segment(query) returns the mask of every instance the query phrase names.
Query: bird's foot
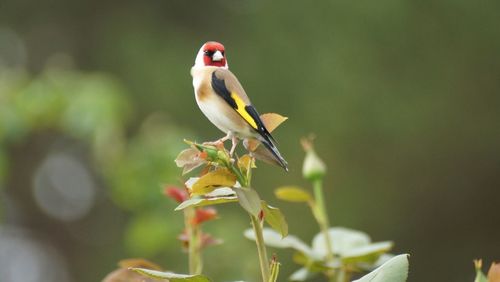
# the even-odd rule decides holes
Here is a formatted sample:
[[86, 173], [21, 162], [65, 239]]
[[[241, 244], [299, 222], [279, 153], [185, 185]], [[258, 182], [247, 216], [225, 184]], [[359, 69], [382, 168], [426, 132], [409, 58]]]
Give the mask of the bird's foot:
[[238, 143], [238, 141], [237, 137], [233, 136], [232, 135], [231, 141], [232, 139], [232, 146], [230, 152], [230, 156], [232, 156], [233, 155], [235, 150]]
[[219, 148], [223, 148], [224, 146], [224, 142], [230, 139], [231, 138], [230, 134], [226, 135], [226, 136], [215, 141], [210, 141], [202, 143], [205, 145], [209, 145], [214, 146]]
[[214, 141], [210, 141], [204, 142], [201, 144], [206, 145], [218, 147], [223, 147], [224, 145], [224, 140], [219, 139], [219, 140]]

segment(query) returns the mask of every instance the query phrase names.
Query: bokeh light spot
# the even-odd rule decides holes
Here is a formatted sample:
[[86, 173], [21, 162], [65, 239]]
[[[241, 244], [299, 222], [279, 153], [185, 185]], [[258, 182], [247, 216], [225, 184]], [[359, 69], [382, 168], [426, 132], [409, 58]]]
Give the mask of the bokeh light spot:
[[22, 229], [6, 226], [0, 226], [0, 280], [3, 282], [18, 282], [16, 281], [31, 282], [61, 281], [70, 282], [71, 280], [67, 268], [66, 263], [54, 247], [43, 242], [36, 240], [26, 231]]
[[46, 158], [37, 170], [35, 174], [33, 186], [33, 191], [36, 202], [43, 211], [50, 216], [59, 220], [66, 221], [73, 221], [81, 218], [87, 214], [92, 207], [96, 196], [96, 186], [90, 174], [81, 162], [69, 155], [64, 153], [54, 153]]

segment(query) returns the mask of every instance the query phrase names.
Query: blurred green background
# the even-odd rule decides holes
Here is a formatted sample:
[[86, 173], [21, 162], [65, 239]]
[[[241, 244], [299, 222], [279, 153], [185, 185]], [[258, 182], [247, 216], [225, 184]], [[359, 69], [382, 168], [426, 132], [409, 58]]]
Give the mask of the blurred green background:
[[[302, 154], [298, 138], [315, 132], [317, 150], [330, 168], [326, 183], [329, 214], [333, 224], [369, 232], [373, 240], [395, 240], [394, 253], [411, 253], [409, 281], [473, 281], [473, 258], [484, 258], [487, 264], [500, 256], [500, 1], [431, 1], [120, 1], [6, 0], [0, 3], [0, 281], [98, 281], [115, 268], [118, 260], [128, 257], [144, 257], [177, 272], [187, 272], [187, 260], [176, 237], [182, 228], [182, 214], [172, 211], [176, 204], [162, 196], [162, 185], [184, 182], [172, 160], [184, 146], [183, 138], [201, 141], [219, 138], [223, 135], [207, 121], [195, 104], [189, 71], [199, 47], [208, 39], [224, 42], [231, 70], [237, 75], [260, 112], [278, 112], [291, 118], [273, 134], [291, 167], [290, 173], [259, 163], [252, 183], [265, 200], [283, 209], [290, 225], [290, 232], [309, 242], [318, 229], [306, 207], [278, 202], [271, 192], [275, 187], [287, 184], [308, 185], [301, 177]], [[236, 204], [218, 207], [222, 219], [205, 225], [209, 232], [225, 240], [224, 245], [207, 249], [205, 273], [216, 281], [258, 281], [259, 273], [254, 243], [243, 238], [242, 233], [249, 225], [249, 219]], [[282, 264], [282, 279], [296, 269], [289, 251], [277, 251]]]

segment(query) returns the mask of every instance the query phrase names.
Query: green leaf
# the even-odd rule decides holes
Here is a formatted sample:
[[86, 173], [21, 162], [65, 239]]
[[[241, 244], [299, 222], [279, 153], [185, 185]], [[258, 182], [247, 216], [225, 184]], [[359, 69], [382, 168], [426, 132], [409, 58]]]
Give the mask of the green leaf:
[[292, 257], [293, 261], [297, 264], [305, 266], [307, 266], [311, 263], [311, 259], [303, 253], [301, 252], [295, 252]]
[[278, 281], [279, 270], [280, 268], [280, 263], [275, 259], [274, 258], [271, 262], [270, 269], [271, 274], [269, 278], [269, 282], [274, 282]]
[[[370, 238], [366, 233], [359, 231], [342, 227], [333, 227], [328, 230], [328, 235], [332, 244], [333, 253], [342, 257], [349, 253], [351, 251], [357, 248], [366, 246], [370, 244], [371, 240]], [[327, 254], [326, 249], [327, 249], [323, 232], [320, 232], [314, 237], [312, 245], [314, 252], [319, 256], [325, 257]]]
[[310, 273], [321, 272], [332, 270], [335, 266], [335, 268], [339, 268], [341, 266], [338, 260], [334, 261], [331, 266], [327, 264], [324, 260], [315, 260], [312, 258], [301, 252], [295, 252], [293, 256], [293, 261], [298, 264], [306, 267]]
[[272, 228], [280, 233], [283, 238], [287, 236], [288, 234], [288, 225], [285, 218], [283, 214], [278, 208], [268, 205], [265, 201], [261, 201], [261, 206], [264, 213], [264, 219]]
[[299, 187], [293, 186], [283, 186], [285, 187], [280, 187], [278, 188], [274, 191], [277, 198], [281, 200], [292, 202], [309, 202], [313, 200], [313, 198], [311, 194], [305, 190]]
[[188, 207], [196, 207], [210, 205], [220, 204], [239, 201], [236, 195], [232, 189], [227, 187], [223, 187], [214, 190], [210, 193], [205, 194], [204, 197], [196, 198], [192, 198], [185, 201], [175, 208], [176, 211], [184, 209]]
[[261, 210], [261, 201], [259, 196], [255, 190], [248, 188], [234, 188], [240, 204], [245, 210], [251, 214], [256, 217], [258, 217]]
[[[263, 228], [263, 233], [264, 241], [267, 246], [278, 248], [291, 248], [308, 255], [312, 254], [312, 250], [302, 241], [294, 235], [289, 235], [283, 239], [279, 233], [275, 231], [270, 228]], [[244, 232], [244, 236], [248, 239], [255, 241], [255, 235], [253, 229], [248, 229]]]
[[189, 207], [199, 207], [203, 206], [221, 204], [233, 202], [237, 202], [238, 200], [236, 196], [226, 196], [228, 197], [207, 198], [197, 198], [188, 200], [182, 203], [178, 206], [175, 209], [175, 211], [181, 210], [186, 208]]
[[354, 264], [350, 264], [352, 265], [359, 269], [360, 271], [367, 272], [373, 271], [376, 268], [382, 265], [386, 262], [395, 257], [395, 255], [388, 253], [384, 253], [380, 255], [378, 255], [378, 257], [375, 261], [369, 262], [365, 262], [361, 261]]
[[151, 270], [142, 268], [130, 268], [130, 270], [132, 270], [140, 274], [151, 278], [160, 279], [167, 279], [171, 282], [210, 282], [211, 280], [205, 276], [201, 275], [194, 275], [178, 274], [170, 272], [164, 272], [155, 270]]
[[193, 199], [189, 199], [183, 202], [175, 208], [175, 212], [176, 211], [182, 210], [188, 207], [195, 207], [199, 204], [205, 200], [206, 199], [200, 198], [191, 198]]
[[191, 190], [191, 195], [203, 195], [211, 192], [217, 188], [222, 186], [226, 187], [230, 187], [236, 184], [236, 176], [226, 169], [219, 169], [214, 171], [213, 171], [206, 174], [201, 177], [192, 185]]
[[307, 268], [303, 267], [294, 272], [289, 278], [290, 281], [305, 281], [312, 277], [312, 273], [309, 272]]
[[374, 243], [349, 250], [344, 252], [342, 259], [343, 263], [347, 264], [350, 263], [354, 263], [363, 262], [372, 263], [376, 262], [379, 257], [383, 254], [389, 251], [393, 246], [393, 242], [389, 241], [380, 242]]
[[394, 257], [373, 271], [359, 279], [352, 282], [403, 282], [407, 280], [409, 264], [408, 260], [409, 254], [403, 254]]

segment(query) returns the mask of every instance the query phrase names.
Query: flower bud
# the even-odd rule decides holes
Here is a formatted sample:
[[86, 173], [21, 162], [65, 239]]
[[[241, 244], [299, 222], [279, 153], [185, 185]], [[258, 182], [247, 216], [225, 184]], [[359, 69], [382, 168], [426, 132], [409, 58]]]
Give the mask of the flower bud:
[[214, 162], [212, 161], [217, 161], [218, 157], [218, 149], [215, 147], [210, 145], [206, 145], [194, 144], [194, 145], [200, 152], [200, 153], [199, 157], [207, 161]]
[[325, 175], [326, 171], [326, 166], [324, 163], [315, 152], [311, 142], [308, 140], [302, 140], [302, 144], [306, 152], [306, 156], [303, 165], [303, 176], [308, 180], [312, 181], [320, 179]]
[[217, 155], [218, 159], [222, 165], [231, 163], [230, 162], [230, 157], [227, 152], [223, 149], [224, 150], [219, 150]]
[[195, 148], [200, 151], [199, 157], [204, 160], [210, 162], [215, 162], [224, 165], [226, 165], [230, 163], [230, 158], [229, 154], [225, 150], [223, 146], [216, 146], [200, 144], [194, 144]]

